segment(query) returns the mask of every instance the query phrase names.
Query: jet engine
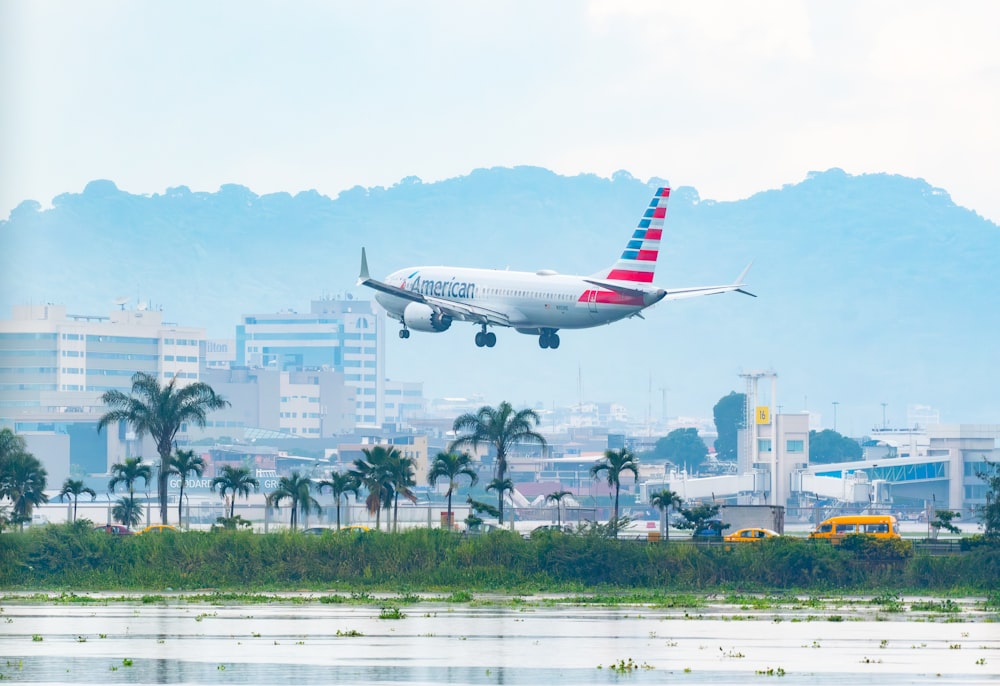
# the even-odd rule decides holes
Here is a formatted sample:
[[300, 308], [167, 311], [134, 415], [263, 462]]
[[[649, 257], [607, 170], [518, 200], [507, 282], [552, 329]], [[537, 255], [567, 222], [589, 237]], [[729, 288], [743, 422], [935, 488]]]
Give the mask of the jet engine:
[[404, 325], [411, 329], [424, 332], [444, 332], [451, 326], [452, 317], [424, 303], [412, 302], [405, 307], [402, 317]]

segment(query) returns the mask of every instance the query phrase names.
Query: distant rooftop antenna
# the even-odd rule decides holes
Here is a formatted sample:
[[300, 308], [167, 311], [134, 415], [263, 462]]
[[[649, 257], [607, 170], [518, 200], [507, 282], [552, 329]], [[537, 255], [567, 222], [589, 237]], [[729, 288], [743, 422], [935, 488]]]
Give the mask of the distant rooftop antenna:
[[114, 303], [119, 306], [121, 311], [125, 311], [125, 306], [129, 300], [129, 297], [125, 296], [122, 296], [115, 299]]

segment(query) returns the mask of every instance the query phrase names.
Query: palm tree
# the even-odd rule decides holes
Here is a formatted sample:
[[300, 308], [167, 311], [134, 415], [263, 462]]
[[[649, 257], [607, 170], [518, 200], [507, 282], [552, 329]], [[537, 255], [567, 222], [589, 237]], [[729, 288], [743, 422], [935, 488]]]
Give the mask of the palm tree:
[[0, 437], [1, 450], [0, 457], [0, 499], [7, 498], [12, 502], [10, 522], [18, 524], [22, 530], [25, 522], [30, 522], [33, 508], [49, 501], [44, 491], [47, 479], [47, 472], [40, 462], [34, 455], [20, 449], [25, 443], [22, 437], [17, 436], [5, 429], [13, 438], [6, 436]]
[[180, 478], [178, 505], [178, 524], [182, 524], [182, 507], [184, 496], [185, 481], [188, 475], [194, 473], [197, 477], [201, 477], [204, 471], [205, 465], [204, 459], [191, 450], [177, 450], [170, 459], [169, 468], [169, 473], [178, 474]]
[[[495, 478], [502, 481], [506, 478], [508, 453], [516, 445], [522, 443], [537, 443], [544, 449], [546, 445], [546, 439], [532, 429], [540, 423], [539, 415], [531, 409], [524, 409], [516, 412], [508, 402], [504, 401], [496, 408], [484, 405], [475, 413], [465, 413], [454, 420], [453, 429], [460, 436], [449, 445], [449, 451], [466, 446], [476, 449], [482, 446], [492, 446], [496, 451]], [[503, 525], [503, 492], [498, 494], [499, 523]]]
[[354, 466], [349, 472], [368, 493], [366, 504], [368, 512], [376, 515], [376, 529], [380, 529], [380, 522], [381, 510], [383, 506], [388, 508], [391, 504], [393, 495], [393, 485], [392, 462], [399, 453], [397, 448], [378, 445], [370, 449], [366, 448], [362, 449], [364, 457], [354, 461]]
[[504, 499], [506, 493], [514, 491], [514, 485], [512, 480], [508, 478], [501, 479], [495, 478], [488, 483], [485, 489], [488, 493], [492, 491], [497, 493], [499, 505], [497, 509], [498, 517], [498, 522], [501, 527], [503, 526], [503, 520], [502, 516]]
[[341, 529], [341, 499], [351, 493], [357, 498], [361, 485], [355, 476], [350, 473], [340, 472], [333, 472], [328, 479], [320, 481], [318, 485], [318, 492], [322, 493], [325, 488], [329, 488], [335, 500], [336, 506], [337, 529]]
[[556, 503], [557, 507], [557, 525], [561, 530], [561, 501], [566, 497], [572, 495], [571, 491], [562, 490], [558, 490], [552, 493], [551, 493], [546, 496], [546, 501], [551, 501]]
[[661, 534], [663, 534], [665, 540], [669, 540], [669, 511], [672, 507], [678, 508], [683, 504], [679, 494], [669, 489], [663, 489], [650, 494], [650, 503], [661, 512]]
[[109, 482], [108, 489], [110, 492], [114, 492], [118, 484], [124, 484], [128, 491], [130, 497], [134, 497], [134, 486], [136, 481], [141, 478], [144, 484], [148, 483], [152, 476], [152, 470], [151, 466], [142, 463], [142, 456], [135, 458], [126, 458], [125, 462], [114, 464], [111, 468], [112, 477]]
[[415, 464], [412, 458], [404, 456], [397, 450], [389, 460], [389, 467], [391, 475], [393, 495], [392, 499], [393, 511], [393, 531], [398, 530], [398, 499], [401, 494], [413, 503], [417, 503], [417, 498], [411, 487], [416, 485], [415, 478]]
[[[25, 520], [22, 515], [18, 513], [17, 503], [24, 498], [24, 494], [32, 490], [38, 475], [31, 462], [34, 458], [27, 451], [27, 445], [25, 439], [6, 427], [0, 431], [0, 499], [9, 498], [14, 504], [8, 521], [12, 524], [18, 524], [22, 529]], [[32, 498], [24, 501], [26, 506]]]
[[606, 473], [607, 484], [614, 489], [614, 503], [611, 524], [612, 531], [617, 535], [619, 512], [620, 478], [626, 472], [630, 472], [638, 479], [638, 460], [628, 448], [622, 448], [618, 450], [605, 450], [603, 461], [593, 466], [590, 471], [591, 478], [597, 479], [602, 473]]
[[131, 395], [117, 390], [106, 391], [101, 397], [101, 401], [111, 409], [99, 419], [97, 427], [98, 433], [110, 424], [122, 422], [131, 425], [138, 439], [148, 434], [154, 440], [160, 459], [160, 467], [158, 477], [158, 494], [162, 524], [168, 524], [168, 511], [167, 498], [170, 457], [173, 450], [176, 435], [184, 424], [192, 423], [200, 427], [205, 427], [207, 411], [225, 408], [231, 404], [216, 393], [207, 383], [196, 382], [177, 389], [175, 376], [166, 386], [161, 386], [157, 377], [138, 371], [132, 378]]
[[469, 487], [475, 485], [478, 481], [478, 474], [472, 466], [472, 459], [467, 453], [457, 454], [453, 452], [439, 452], [434, 461], [428, 474], [428, 480], [431, 486], [435, 485], [438, 479], [447, 477], [449, 486], [446, 493], [447, 501], [447, 520], [449, 528], [453, 526], [452, 509], [452, 496], [459, 486], [457, 481], [460, 476], [467, 476], [470, 480]]
[[63, 483], [62, 488], [57, 497], [62, 501], [68, 496], [72, 496], [73, 502], [73, 514], [72, 521], [76, 521], [77, 515], [77, 506], [79, 496], [83, 494], [90, 494], [92, 501], [96, 499], [96, 491], [86, 486], [82, 480], [75, 480], [68, 477]]
[[129, 528], [137, 526], [142, 521], [142, 514], [141, 507], [132, 494], [118, 499], [112, 510], [112, 516], [114, 520]]
[[16, 454], [27, 452], [27, 443], [23, 437], [14, 433], [10, 428], [5, 428], [0, 431], [0, 467], [4, 464], [7, 459]]
[[297, 529], [297, 513], [301, 510], [304, 517], [308, 516], [312, 511], [321, 512], [321, 508], [318, 502], [311, 494], [311, 481], [308, 477], [304, 477], [294, 470], [289, 477], [280, 477], [277, 488], [269, 494], [267, 498], [268, 504], [277, 508], [282, 500], [287, 499], [291, 501], [291, 507], [290, 526], [293, 532]]
[[235, 503], [236, 495], [241, 495], [245, 498], [249, 498], [251, 489], [255, 492], [259, 491], [259, 481], [251, 475], [251, 469], [246, 466], [235, 467], [231, 465], [225, 465], [221, 467], [221, 473], [214, 477], [210, 484], [210, 490], [214, 492], [218, 488], [221, 499], [225, 502], [227, 492], [231, 492], [233, 496], [230, 503], [229, 519], [234, 519]]
[[[152, 469], [150, 465], [142, 464], [142, 456], [135, 458], [128, 458], [122, 463], [117, 463], [111, 466], [112, 477], [109, 481], [108, 491], [114, 493], [118, 484], [124, 484], [128, 491], [128, 499], [129, 507], [127, 511], [130, 517], [133, 508], [139, 508], [134, 497], [134, 487], [137, 480], [141, 478], [144, 484], [148, 484], [152, 477]], [[121, 522], [127, 526], [135, 524], [130, 518], [129, 523]], [[118, 504], [123, 504], [123, 498]], [[147, 524], [151, 523], [147, 519]]]

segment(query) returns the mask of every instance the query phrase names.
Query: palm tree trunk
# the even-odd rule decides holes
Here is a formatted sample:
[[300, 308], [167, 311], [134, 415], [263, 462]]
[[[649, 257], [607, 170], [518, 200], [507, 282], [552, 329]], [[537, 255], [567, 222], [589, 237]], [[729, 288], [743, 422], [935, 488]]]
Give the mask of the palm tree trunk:
[[619, 500], [620, 487], [617, 483], [615, 489], [615, 494], [613, 512], [613, 524], [612, 528], [615, 535], [617, 538], [618, 528], [618, 522]]
[[78, 496], [74, 497], [73, 517], [73, 521], [75, 522], [77, 517], [77, 510]]
[[161, 454], [161, 460], [158, 477], [158, 495], [160, 503], [160, 509], [162, 524], [168, 525], [168, 482], [169, 452], [165, 455]]
[[180, 484], [179, 490], [178, 511], [178, 527], [181, 528], [183, 521], [182, 512], [182, 508], [184, 493], [184, 487], [185, 475], [182, 474]]
[[448, 527], [449, 531], [452, 527], [451, 524], [451, 490], [449, 487], [448, 492]]
[[[502, 483], [505, 477], [505, 473], [507, 468], [505, 454], [498, 449], [496, 471], [497, 482]], [[498, 523], [502, 529], [504, 522], [504, 508], [503, 499], [504, 492], [502, 489], [498, 491], [498, 508], [499, 512]]]
[[341, 499], [338, 494], [336, 504], [336, 508], [337, 530], [339, 531], [341, 527]]

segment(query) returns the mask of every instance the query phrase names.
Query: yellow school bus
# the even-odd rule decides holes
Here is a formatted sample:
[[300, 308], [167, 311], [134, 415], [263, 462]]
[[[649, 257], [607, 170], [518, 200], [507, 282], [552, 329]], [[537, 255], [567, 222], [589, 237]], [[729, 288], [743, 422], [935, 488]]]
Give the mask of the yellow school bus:
[[886, 514], [887, 515], [849, 515], [835, 516], [825, 520], [810, 534], [810, 538], [831, 540], [838, 541], [845, 536], [853, 534], [862, 534], [884, 539], [900, 538], [898, 525], [895, 516]]

